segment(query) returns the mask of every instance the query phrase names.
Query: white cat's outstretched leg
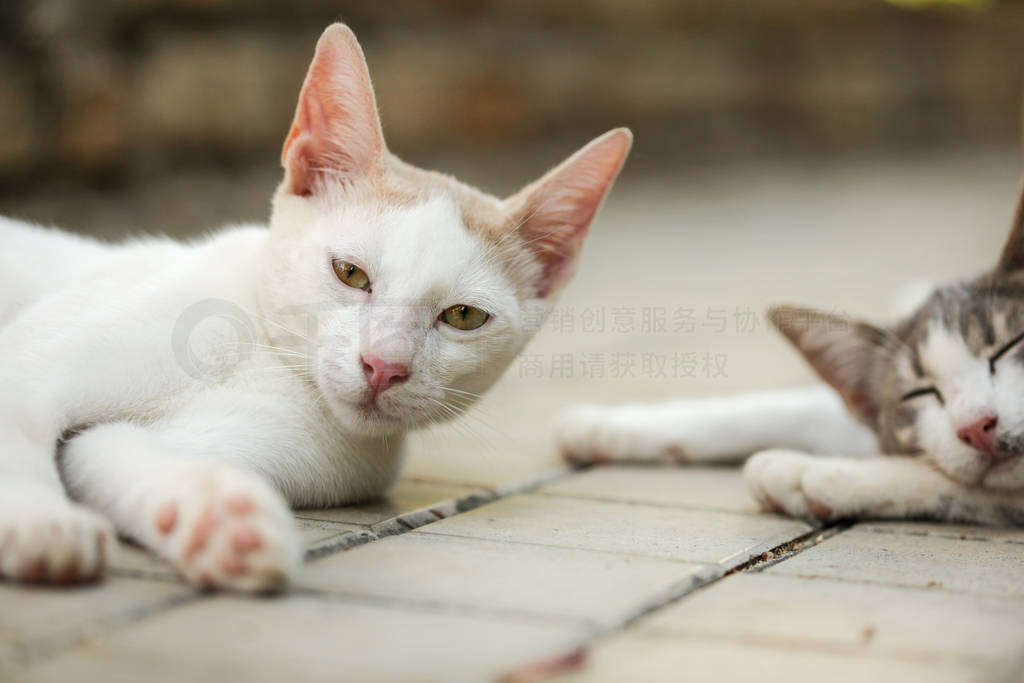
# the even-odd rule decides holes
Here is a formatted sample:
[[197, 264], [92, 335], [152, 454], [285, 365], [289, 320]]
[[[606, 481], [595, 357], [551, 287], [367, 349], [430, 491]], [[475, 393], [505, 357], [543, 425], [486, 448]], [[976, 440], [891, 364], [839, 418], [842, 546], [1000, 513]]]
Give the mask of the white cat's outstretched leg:
[[788, 447], [820, 452], [874, 453], [877, 447], [872, 432], [851, 418], [837, 395], [825, 386], [806, 389], [758, 393], [729, 397], [685, 400], [657, 405], [598, 406], [580, 405], [563, 414], [554, 422], [555, 438], [565, 458], [575, 463], [640, 460], [660, 460], [678, 462], [715, 462], [741, 460], [756, 450], [771, 447]]
[[167, 449], [166, 434], [134, 425], [121, 423], [97, 426], [70, 440], [65, 450], [63, 468], [72, 495], [111, 516], [119, 530], [170, 561], [194, 584], [260, 593], [281, 588], [293, 574], [302, 556], [294, 523], [285, 500], [267, 482], [255, 474], [221, 462], [184, 459]]
[[922, 458], [895, 456], [873, 458], [864, 460], [814, 456], [790, 450], [771, 450], [758, 453], [749, 459], [745, 467], [746, 479], [752, 494], [765, 509], [811, 520], [826, 521], [863, 518], [890, 519], [923, 519], [1006, 525], [1024, 525], [1024, 495], [964, 486], [948, 478]]

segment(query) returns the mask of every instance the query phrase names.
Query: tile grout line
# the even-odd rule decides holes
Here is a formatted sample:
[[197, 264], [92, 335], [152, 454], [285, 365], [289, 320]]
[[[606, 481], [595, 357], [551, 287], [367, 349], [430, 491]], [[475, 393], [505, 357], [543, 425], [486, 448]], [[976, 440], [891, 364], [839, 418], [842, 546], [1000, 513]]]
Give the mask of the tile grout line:
[[760, 517], [764, 512], [752, 507], [748, 510], [717, 508], [699, 504], [671, 503], [637, 500], [630, 500], [598, 495], [544, 491], [533, 494], [537, 496], [595, 502], [618, 505], [654, 507], [656, 508], [711, 512], [724, 514]]
[[682, 565], [699, 566], [717, 566], [721, 563], [704, 560], [687, 560], [645, 553], [621, 550], [610, 550], [532, 541], [490, 538], [445, 532], [429, 531], [419, 531], [420, 536], [431, 536], [437, 538], [457, 539], [505, 545], [515, 545], [583, 553], [595, 553], [630, 558], [639, 558], [655, 560]]
[[30, 640], [23, 644], [15, 644], [15, 657], [19, 666], [29, 667], [73, 649], [89, 639], [136, 624], [148, 617], [199, 602], [208, 595], [197, 592], [170, 597], [156, 604], [138, 607], [123, 613], [111, 615], [63, 632]]
[[325, 542], [320, 546], [315, 545], [305, 551], [305, 561], [313, 561], [343, 551], [391, 536], [401, 535], [440, 520], [450, 518], [511, 496], [528, 493], [540, 487], [574, 474], [577, 470], [568, 467], [545, 471], [512, 484], [499, 486], [492, 489], [482, 488], [474, 489], [464, 496], [452, 498], [369, 525], [367, 531], [343, 533], [336, 543]]
[[[800, 653], [810, 650], [821, 654], [846, 656], [865, 654], [864, 642], [837, 642], [746, 634], [740, 635], [702, 631], [674, 630], [659, 628], [648, 628], [643, 633], [644, 637], [677, 640], [681, 638], [699, 641], [728, 643], [794, 651]], [[920, 650], [903, 647], [872, 649], [872, 656], [891, 660], [924, 663], [933, 663], [937, 660], [951, 662], [969, 662], [973, 665], [984, 665], [998, 661], [988, 656], [961, 652], [939, 653], [929, 650]]]
[[[567, 467], [547, 471], [515, 483], [489, 490], [484, 488], [476, 489], [465, 496], [453, 498], [370, 525], [368, 530], [342, 533], [336, 543], [323, 542], [305, 550], [303, 561], [308, 562], [391, 536], [400, 535], [439, 520], [454, 516], [513, 495], [524, 493], [573, 474], [576, 470]], [[174, 609], [212, 598], [216, 593], [196, 592], [168, 600], [146, 608], [141, 608], [84, 624], [65, 633], [29, 641], [23, 646], [16, 646], [16, 652], [24, 652], [21, 666], [30, 666], [73, 649], [87, 639], [123, 629]], [[180, 576], [165, 573], [113, 568], [108, 568], [108, 576], [182, 584]]]
[[[771, 575], [776, 578], [783, 578], [849, 584], [923, 592], [938, 593], [953, 596], [973, 596], [990, 599], [1004, 599], [1016, 601], [1023, 599], [1024, 594], [988, 593], [983, 593], [970, 589], [962, 589], [948, 588], [940, 584], [923, 586], [918, 584], [876, 580], [851, 578], [821, 574], [799, 573], [778, 573]], [[758, 569], [753, 573], [759, 573]]]
[[593, 618], [577, 615], [552, 613], [491, 606], [482, 607], [469, 603], [461, 603], [442, 600], [419, 599], [406, 597], [392, 597], [376, 594], [329, 590], [307, 587], [298, 587], [291, 592], [296, 595], [319, 598], [324, 600], [369, 605], [399, 610], [416, 611], [435, 614], [444, 612], [495, 619], [506, 619], [510, 618], [527, 623], [562, 624], [593, 629], [598, 627], [598, 622]]
[[[573, 647], [547, 658], [541, 662], [571, 662], [575, 666], [582, 665], [586, 653], [600, 641], [626, 629], [645, 617], [680, 601], [687, 597], [716, 584], [730, 575], [747, 572], [759, 572], [793, 557], [802, 552], [842, 533], [850, 528], [850, 524], [838, 524], [814, 529], [778, 545], [730, 568], [718, 567], [713, 571], [691, 576], [641, 604], [637, 609], [615, 624], [598, 629]], [[516, 667], [498, 680], [505, 681], [515, 680], [518, 672], [532, 670], [539, 662], [532, 661]]]
[[[845, 531], [848, 526], [831, 526], [822, 528], [816, 528], [776, 546], [730, 568], [723, 567], [709, 580], [698, 583], [685, 592], [677, 592], [658, 602], [653, 600], [622, 622], [616, 630], [628, 627], [645, 616], [670, 605], [701, 589], [706, 588], [733, 574], [748, 572], [758, 572], [780, 563]], [[807, 541], [813, 541], [813, 545], [807, 545]]]

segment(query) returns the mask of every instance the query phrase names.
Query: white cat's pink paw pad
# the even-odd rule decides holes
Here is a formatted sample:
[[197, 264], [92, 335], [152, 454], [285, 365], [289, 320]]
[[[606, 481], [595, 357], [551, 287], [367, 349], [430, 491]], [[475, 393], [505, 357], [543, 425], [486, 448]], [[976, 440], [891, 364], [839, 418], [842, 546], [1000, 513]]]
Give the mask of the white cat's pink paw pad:
[[176, 496], [158, 505], [154, 515], [154, 524], [158, 532], [168, 540], [171, 559], [191, 582], [207, 587], [262, 592], [278, 590], [285, 585], [297, 566], [300, 553], [291, 516], [281, 498], [262, 482], [247, 474], [219, 468], [210, 469], [190, 476], [200, 478]]

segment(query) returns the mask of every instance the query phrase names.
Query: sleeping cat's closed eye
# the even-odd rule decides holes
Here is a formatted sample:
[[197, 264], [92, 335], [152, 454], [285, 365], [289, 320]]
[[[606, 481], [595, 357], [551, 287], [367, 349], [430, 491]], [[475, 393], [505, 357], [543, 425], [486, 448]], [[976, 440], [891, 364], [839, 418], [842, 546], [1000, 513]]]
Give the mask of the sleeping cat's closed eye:
[[903, 395], [900, 400], [905, 402], [916, 398], [928, 395], [934, 395], [941, 405], [944, 403], [944, 399], [936, 387], [926, 387], [911, 391]]
[[1022, 341], [1024, 341], [1024, 332], [1016, 336], [1008, 343], [1004, 345], [989, 358], [989, 365], [990, 371], [993, 375], [995, 372], [995, 365], [998, 360]]

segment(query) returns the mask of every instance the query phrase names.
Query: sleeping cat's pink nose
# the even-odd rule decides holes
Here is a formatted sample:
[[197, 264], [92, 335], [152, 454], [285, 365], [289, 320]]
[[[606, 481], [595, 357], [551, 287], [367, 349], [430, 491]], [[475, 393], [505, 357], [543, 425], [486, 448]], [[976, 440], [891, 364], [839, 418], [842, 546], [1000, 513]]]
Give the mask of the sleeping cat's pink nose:
[[408, 366], [403, 363], [385, 360], [372, 354], [363, 354], [361, 358], [365, 376], [375, 396], [391, 387], [401, 383], [408, 379], [409, 373]]
[[997, 416], [989, 414], [957, 430], [957, 436], [965, 444], [985, 453], [992, 454], [992, 441], [997, 421]]

